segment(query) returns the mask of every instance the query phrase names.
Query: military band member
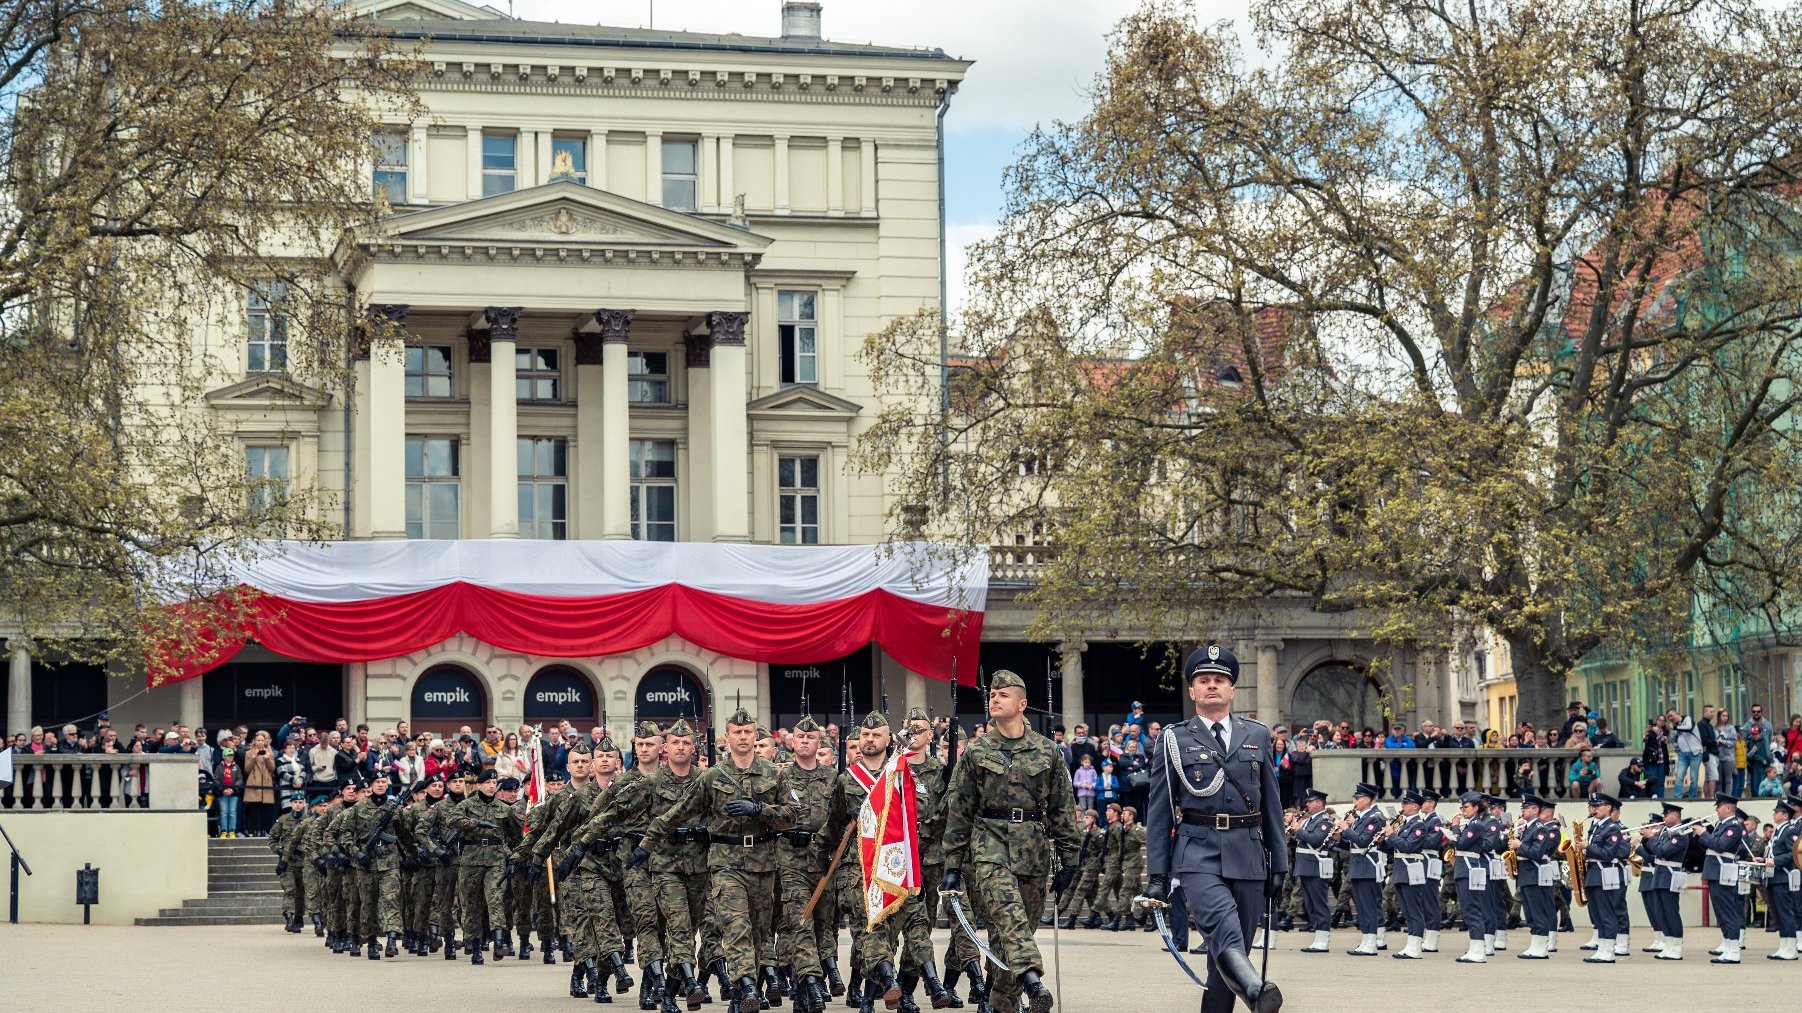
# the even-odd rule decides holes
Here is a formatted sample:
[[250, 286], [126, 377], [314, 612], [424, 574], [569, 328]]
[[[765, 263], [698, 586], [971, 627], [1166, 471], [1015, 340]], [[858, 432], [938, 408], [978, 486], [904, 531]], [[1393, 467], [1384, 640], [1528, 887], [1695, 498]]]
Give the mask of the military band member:
[[1490, 904], [1490, 933], [1486, 943], [1486, 953], [1490, 955], [1507, 949], [1506, 931], [1512, 899], [1507, 871], [1502, 855], [1507, 849], [1508, 832], [1511, 825], [1507, 812], [1507, 801], [1505, 797], [1491, 794], [1485, 798], [1488, 810], [1487, 818], [1493, 834], [1497, 840], [1496, 850], [1489, 858], [1489, 875], [1486, 896]]
[[1772, 872], [1768, 887], [1771, 920], [1779, 936], [1777, 952], [1767, 955], [1767, 959], [1793, 961], [1798, 959], [1798, 936], [1802, 934], [1802, 876], [1795, 859], [1796, 844], [1802, 833], [1802, 823], [1795, 818], [1802, 809], [1802, 802], [1791, 798], [1777, 800], [1773, 808], [1774, 827], [1767, 852], [1767, 860]]
[[1048, 876], [1051, 890], [1062, 892], [1074, 879], [1081, 840], [1073, 819], [1076, 802], [1069, 771], [1052, 741], [1032, 731], [1025, 721], [1027, 698], [1024, 681], [1012, 671], [1000, 670], [991, 677], [988, 706], [992, 729], [959, 754], [949, 793], [942, 892], [960, 892], [967, 872], [980, 897], [990, 945], [1014, 975], [998, 975], [988, 983], [990, 1006], [1013, 1013], [1023, 996], [1031, 1013], [1048, 1013], [1054, 998], [1040, 979], [1045, 965], [1033, 937], [1042, 915]]
[[1429, 927], [1436, 927], [1438, 918], [1437, 883], [1427, 876], [1427, 857], [1439, 854], [1442, 838], [1419, 809], [1423, 798], [1418, 791], [1410, 789], [1401, 796], [1401, 815], [1399, 825], [1384, 833], [1383, 840], [1394, 858], [1394, 877], [1399, 900], [1407, 926], [1406, 946], [1392, 956], [1399, 959], [1419, 959], [1423, 951], [1425, 934]]
[[1379, 836], [1389, 820], [1375, 803], [1382, 790], [1366, 783], [1358, 783], [1353, 792], [1353, 810], [1348, 815], [1339, 841], [1348, 854], [1347, 880], [1352, 894], [1355, 918], [1360, 934], [1359, 945], [1347, 953], [1359, 956], [1375, 956], [1377, 952], [1377, 935], [1382, 926], [1383, 917], [1381, 895], [1387, 872], [1386, 856], [1379, 845]]
[[1246, 952], [1261, 910], [1280, 896], [1289, 869], [1269, 727], [1230, 711], [1239, 673], [1238, 661], [1228, 649], [1210, 645], [1190, 653], [1184, 664], [1185, 683], [1195, 716], [1166, 728], [1153, 746], [1147, 835], [1151, 876], [1145, 896], [1159, 902], [1168, 896], [1168, 876], [1179, 876], [1190, 919], [1207, 940], [1207, 989], [1201, 1006], [1203, 1013], [1227, 1013], [1235, 995], [1257, 1013], [1276, 1013], [1283, 1003], [1280, 989], [1263, 979]]
[[1437, 806], [1442, 796], [1439, 790], [1425, 788], [1420, 791], [1421, 799], [1421, 825], [1423, 836], [1438, 842], [1438, 846], [1427, 849], [1426, 874], [1431, 889], [1430, 906], [1423, 904], [1423, 910], [1430, 910], [1431, 914], [1423, 938], [1422, 953], [1438, 953], [1440, 929], [1444, 922], [1444, 913], [1441, 900], [1443, 893], [1442, 883], [1445, 866], [1443, 858], [1443, 820], [1437, 812]]
[[1522, 822], [1517, 835], [1518, 883], [1522, 907], [1530, 933], [1530, 942], [1526, 950], [1516, 956], [1520, 959], [1548, 959], [1551, 939], [1557, 928], [1556, 895], [1560, 884], [1557, 861], [1560, 833], [1557, 823], [1548, 816], [1555, 811], [1553, 805], [1536, 795], [1526, 792], [1521, 800]]
[[286, 792], [287, 810], [276, 820], [269, 831], [267, 845], [277, 859], [275, 871], [283, 897], [284, 929], [290, 933], [299, 933], [307, 912], [303, 871], [304, 863], [297, 860], [302, 827], [308, 816], [305, 794], [298, 791]]
[[1602, 793], [1595, 793], [1590, 797], [1599, 816], [1585, 842], [1586, 886], [1589, 912], [1597, 927], [1598, 945], [1595, 953], [1585, 958], [1585, 963], [1607, 963], [1630, 954], [1630, 924], [1628, 915], [1626, 881], [1629, 871], [1625, 861], [1631, 850], [1629, 835], [1619, 819], [1620, 801]]
[[1712, 958], [1711, 963], [1739, 963], [1741, 959], [1742, 935], [1745, 919], [1745, 896], [1739, 892], [1740, 860], [1746, 853], [1745, 831], [1738, 812], [1738, 797], [1721, 792], [1715, 799], [1718, 822], [1697, 835], [1706, 851], [1703, 879], [1710, 884], [1708, 891], [1712, 912], [1721, 932], [1721, 952]]
[[1640, 853], [1642, 864], [1640, 880], [1641, 895], [1649, 920], [1655, 931], [1655, 959], [1681, 960], [1684, 934], [1679, 903], [1681, 895], [1687, 884], [1687, 874], [1683, 867], [1690, 839], [1690, 833], [1673, 830], [1681, 821], [1682, 808], [1664, 802], [1658, 819], [1662, 827], [1641, 836]]
[[1485, 963], [1488, 951], [1486, 945], [1491, 931], [1490, 920], [1492, 909], [1485, 896], [1489, 874], [1489, 858], [1500, 850], [1485, 811], [1486, 795], [1473, 790], [1461, 794], [1459, 821], [1446, 827], [1443, 833], [1449, 836], [1454, 849], [1453, 876], [1458, 890], [1458, 902], [1468, 931], [1469, 945], [1465, 954], [1456, 959], [1462, 963]]
[[1314, 933], [1312, 943], [1300, 951], [1308, 953], [1324, 953], [1330, 950], [1330, 926], [1331, 908], [1328, 894], [1334, 863], [1333, 852], [1326, 847], [1326, 841], [1334, 832], [1333, 822], [1325, 809], [1327, 793], [1310, 788], [1303, 796], [1305, 814], [1300, 816], [1290, 834], [1295, 845], [1294, 874], [1300, 882], [1307, 924]]

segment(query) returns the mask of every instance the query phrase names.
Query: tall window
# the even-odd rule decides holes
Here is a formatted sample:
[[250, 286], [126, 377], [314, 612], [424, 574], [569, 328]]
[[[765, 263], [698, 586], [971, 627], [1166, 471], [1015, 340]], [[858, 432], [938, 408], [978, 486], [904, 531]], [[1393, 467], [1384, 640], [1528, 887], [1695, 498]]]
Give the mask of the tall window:
[[628, 354], [628, 400], [632, 403], [667, 404], [669, 400], [668, 352], [631, 350]]
[[290, 476], [288, 447], [281, 445], [253, 445], [245, 447], [245, 454], [249, 487], [247, 495], [247, 508], [252, 515], [260, 514], [285, 499]]
[[286, 365], [287, 323], [284, 304], [287, 297], [287, 282], [275, 280], [250, 286], [247, 299], [247, 369], [252, 372], [285, 370]]
[[451, 346], [432, 345], [428, 346], [410, 346], [405, 349], [405, 396], [411, 398], [448, 398], [452, 396]]
[[405, 455], [406, 486], [405, 491], [407, 537], [415, 539], [454, 539], [460, 536], [459, 445], [455, 437], [408, 436], [406, 440]]
[[819, 476], [819, 458], [812, 456], [780, 456], [778, 460], [779, 512], [778, 523], [779, 541], [783, 544], [817, 544], [820, 539], [819, 507], [820, 503]]
[[516, 398], [521, 401], [555, 401], [560, 399], [561, 381], [559, 350], [554, 348], [517, 348], [516, 353]]
[[662, 203], [665, 208], [683, 211], [694, 211], [697, 207], [698, 177], [697, 172], [697, 144], [691, 140], [664, 140], [662, 144]]
[[781, 358], [781, 382], [788, 384], [816, 384], [818, 380], [816, 293], [800, 291], [780, 291], [777, 296], [778, 324]]
[[510, 192], [516, 189], [517, 173], [517, 135], [508, 133], [483, 133], [482, 140], [483, 191], [484, 197]]
[[552, 178], [570, 178], [579, 183], [586, 185], [587, 181], [586, 151], [587, 143], [585, 138], [557, 136], [552, 139], [552, 155], [551, 174]]
[[526, 437], [517, 439], [519, 524], [521, 537], [556, 540], [567, 539], [567, 443], [564, 438]]
[[629, 472], [631, 484], [631, 532], [634, 539], [652, 541], [676, 541], [676, 474], [674, 441], [633, 439], [630, 443]]
[[384, 131], [374, 134], [374, 157], [373, 190], [376, 195], [385, 195], [390, 205], [402, 205], [408, 202], [408, 165], [409, 147], [407, 134], [402, 131]]

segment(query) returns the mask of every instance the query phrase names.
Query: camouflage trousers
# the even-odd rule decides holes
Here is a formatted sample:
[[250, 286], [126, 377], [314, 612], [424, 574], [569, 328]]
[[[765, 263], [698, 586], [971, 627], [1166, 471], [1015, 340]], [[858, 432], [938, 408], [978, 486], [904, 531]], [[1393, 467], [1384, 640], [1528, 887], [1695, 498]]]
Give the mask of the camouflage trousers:
[[435, 896], [438, 867], [429, 862], [409, 872], [402, 872], [402, 896], [406, 931], [421, 938], [425, 937], [431, 921], [432, 905]]
[[922, 885], [920, 893], [914, 900], [919, 901], [917, 916], [904, 923], [905, 937], [903, 944], [902, 969], [909, 972], [918, 971], [923, 964], [936, 960], [931, 938], [939, 908], [939, 885], [943, 871], [942, 863], [922, 864]]
[[[937, 892], [934, 888], [932, 900], [935, 907], [929, 908], [923, 892], [907, 898], [899, 909], [888, 916], [872, 930], [866, 931], [853, 951], [853, 966], [859, 974], [869, 978], [879, 962], [893, 959], [899, 949], [898, 969], [903, 973], [918, 973], [923, 963], [934, 960], [930, 936], [931, 926], [927, 912], [936, 908]], [[942, 868], [935, 865], [931, 881], [936, 883]]]
[[990, 1008], [1011, 1011], [1018, 1008], [1020, 997], [1019, 976], [1029, 970], [1044, 971], [1044, 961], [1033, 937], [1044, 910], [1045, 890], [1044, 877], [1018, 877], [1008, 866], [980, 862], [964, 867], [964, 880], [975, 883], [982, 897], [989, 946], [1012, 972], [993, 975], [991, 979]]
[[717, 955], [718, 940], [711, 940], [714, 952], [704, 952], [703, 959], [697, 960], [697, 933], [702, 937], [703, 951], [708, 941], [708, 896], [711, 880], [707, 873], [685, 873], [673, 871], [652, 872], [656, 905], [662, 928], [661, 946], [665, 961], [678, 964], [696, 962], [703, 966]]
[[822, 890], [813, 911], [804, 919], [802, 915], [821, 877], [820, 873], [785, 867], [777, 874], [783, 914], [778, 943], [780, 964], [791, 968], [796, 975], [823, 976], [822, 957], [836, 957], [838, 913], [835, 892], [830, 889]]
[[390, 864], [376, 863], [369, 869], [355, 869], [355, 885], [361, 909], [357, 932], [364, 937], [401, 931], [398, 871]]
[[1101, 913], [1098, 901], [1100, 882], [1099, 869], [1091, 866], [1083, 870], [1069, 899], [1066, 914], [1085, 918], [1090, 912]]
[[[732, 869], [719, 869], [712, 873], [710, 902], [721, 927], [721, 945], [731, 978], [757, 977], [760, 966], [775, 963], [776, 956], [773, 946], [773, 927], [775, 908], [776, 872], [751, 872]], [[641, 942], [640, 963], [645, 962]]]
[[327, 874], [327, 900], [328, 922], [339, 935], [350, 935], [361, 929], [361, 896], [356, 884], [355, 875], [358, 870], [353, 867], [345, 869], [330, 869]]
[[1121, 881], [1121, 870], [1117, 865], [1104, 868], [1099, 881], [1095, 903], [1098, 910], [1105, 916], [1125, 913], [1122, 909], [1115, 905]]
[[440, 866], [434, 870], [429, 925], [436, 925], [445, 937], [447, 945], [455, 937], [458, 920], [457, 916], [458, 908], [457, 899], [458, 867], [453, 860], [453, 864]]
[[305, 891], [305, 900], [304, 907], [306, 912], [319, 917], [323, 920], [327, 912], [325, 902], [326, 877], [311, 866], [310, 862], [303, 862], [302, 874]]
[[1132, 898], [1140, 893], [1142, 887], [1143, 871], [1143, 864], [1135, 862], [1124, 864], [1104, 907], [1111, 913], [1127, 914], [1131, 907]]
[[835, 882], [828, 892], [836, 894], [836, 913], [845, 919], [849, 931], [850, 947], [853, 957], [851, 967], [855, 974], [858, 966], [855, 956], [865, 933], [866, 924], [864, 895], [861, 882], [861, 873], [853, 866], [848, 876], [845, 864], [841, 863]]
[[641, 866], [636, 868], [627, 867], [622, 878], [626, 902], [629, 907], [636, 943], [636, 962], [641, 966], [648, 966], [652, 961], [664, 959], [656, 892], [652, 876], [648, 869]]
[[465, 937], [480, 940], [486, 933], [504, 929], [507, 924], [502, 881], [503, 867], [498, 865], [476, 865], [464, 864], [458, 868], [458, 888], [459, 902], [463, 916]]
[[559, 884], [559, 903], [566, 905], [565, 922], [570, 926], [575, 960], [599, 959], [602, 955], [624, 951], [624, 941], [619, 927], [611, 884], [601, 873], [583, 864], [578, 866], [569, 878]]
[[298, 862], [289, 866], [286, 871], [278, 875], [278, 882], [283, 895], [283, 907], [297, 916], [303, 916], [308, 909], [303, 869], [307, 868], [304, 862]]

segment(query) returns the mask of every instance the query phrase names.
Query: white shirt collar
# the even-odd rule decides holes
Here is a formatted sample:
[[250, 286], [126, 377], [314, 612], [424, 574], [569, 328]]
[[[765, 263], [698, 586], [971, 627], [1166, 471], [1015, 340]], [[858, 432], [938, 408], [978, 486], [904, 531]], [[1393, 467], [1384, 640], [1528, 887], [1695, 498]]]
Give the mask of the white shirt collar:
[[1197, 714], [1197, 719], [1203, 726], [1202, 730], [1206, 732], [1208, 724], [1217, 724], [1220, 729], [1220, 735], [1224, 744], [1230, 747], [1233, 737], [1232, 721], [1230, 713], [1216, 722]]

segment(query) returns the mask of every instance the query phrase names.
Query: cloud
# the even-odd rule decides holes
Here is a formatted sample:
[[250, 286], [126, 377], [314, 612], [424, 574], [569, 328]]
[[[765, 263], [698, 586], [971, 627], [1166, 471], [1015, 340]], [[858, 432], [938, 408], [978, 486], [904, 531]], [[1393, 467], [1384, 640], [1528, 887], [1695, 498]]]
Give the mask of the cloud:
[[959, 315], [967, 303], [967, 290], [966, 271], [968, 260], [966, 249], [970, 244], [991, 238], [996, 234], [996, 224], [992, 221], [949, 224], [946, 231], [946, 259], [947, 299], [952, 327], [956, 328]]

